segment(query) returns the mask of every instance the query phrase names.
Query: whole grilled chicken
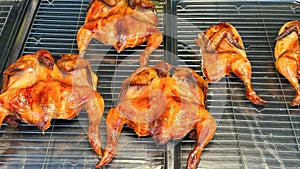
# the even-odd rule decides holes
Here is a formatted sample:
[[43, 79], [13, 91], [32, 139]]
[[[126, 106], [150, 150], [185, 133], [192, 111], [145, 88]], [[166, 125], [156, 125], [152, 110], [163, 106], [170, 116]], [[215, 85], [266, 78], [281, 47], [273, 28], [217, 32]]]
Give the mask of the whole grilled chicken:
[[[158, 144], [164, 144], [172, 139], [176, 140], [182, 138], [190, 132], [195, 129], [197, 137], [195, 147], [189, 155], [186, 168], [192, 169], [196, 168], [200, 160], [200, 156], [204, 148], [213, 137], [216, 129], [216, 124], [214, 119], [205, 108], [206, 95], [208, 86], [206, 82], [194, 71], [188, 68], [180, 67], [173, 67], [165, 62], [159, 62], [153, 67], [140, 67], [123, 82], [118, 104], [109, 111], [106, 119], [107, 131], [107, 144], [102, 159], [95, 167], [102, 167], [109, 163], [117, 152], [117, 141], [124, 124], [127, 124], [130, 128], [134, 129], [135, 133], [140, 136], [146, 136], [151, 135]], [[173, 74], [169, 74], [172, 70]]]
[[208, 82], [215, 82], [228, 75], [232, 72], [236, 75], [242, 80], [245, 85], [246, 91], [246, 97], [252, 102], [259, 105], [267, 103], [267, 102], [259, 97], [253, 89], [251, 82], [251, 76], [252, 72], [250, 63], [245, 52], [242, 40], [239, 34], [235, 28], [231, 24], [224, 22], [216, 24], [210, 27], [203, 33], [202, 32], [198, 34], [198, 39], [195, 39], [196, 44], [201, 47], [202, 59], [202, 63], [203, 72]]
[[4, 119], [6, 123], [16, 127], [20, 121], [29, 124], [33, 124], [43, 131], [47, 130], [50, 126], [51, 119], [71, 119], [78, 115], [84, 107], [88, 113], [89, 125], [88, 137], [91, 145], [97, 154], [102, 155], [100, 136], [98, 129], [103, 114], [104, 104], [102, 97], [96, 92], [97, 76], [92, 72], [88, 61], [73, 54], [65, 54], [55, 63], [53, 58], [50, 52], [46, 50], [40, 50], [35, 53], [24, 55], [6, 69], [3, 74], [4, 78], [3, 85], [0, 96], [0, 126]]
[[140, 56], [140, 66], [146, 66], [150, 56], [153, 51], [158, 48], [162, 41], [162, 34], [157, 27], [159, 21], [155, 13], [155, 4], [149, 0], [124, 0], [114, 1], [115, 6], [110, 6], [106, 3], [100, 0], [94, 0], [90, 5], [90, 7], [86, 16], [85, 23], [79, 30], [77, 34], [77, 43], [79, 52], [82, 58], [92, 38], [96, 39], [102, 43], [112, 45], [119, 53], [128, 47], [134, 47], [140, 45], [146, 41], [147, 41], [147, 46]]
[[291, 83], [294, 88], [296, 92], [296, 94], [291, 104], [293, 106], [299, 106], [300, 104], [300, 88], [299, 84], [300, 70], [300, 45], [299, 41], [300, 31], [300, 22], [299, 20], [296, 20], [288, 22], [282, 26], [278, 33], [277, 41], [275, 47], [274, 54], [276, 61], [275, 65], [277, 70]]

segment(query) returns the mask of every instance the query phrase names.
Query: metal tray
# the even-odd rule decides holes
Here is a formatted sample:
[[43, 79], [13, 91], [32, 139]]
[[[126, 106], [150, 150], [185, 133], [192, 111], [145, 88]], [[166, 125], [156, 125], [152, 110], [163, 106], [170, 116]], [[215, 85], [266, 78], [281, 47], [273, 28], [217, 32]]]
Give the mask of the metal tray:
[[[160, 21], [159, 27], [164, 35], [164, 41], [161, 45], [152, 55], [150, 59], [150, 66], [160, 60], [165, 60], [174, 65], [186, 66], [195, 69], [201, 76], [201, 55], [194, 41], [200, 31], [204, 31], [211, 25], [223, 21], [230, 22], [239, 32], [244, 42], [249, 59], [252, 65], [252, 76], [253, 86], [257, 93], [270, 102], [267, 106], [255, 106], [244, 97], [244, 87], [241, 81], [235, 76], [224, 77], [220, 82], [210, 84], [208, 99], [208, 109], [217, 121], [217, 131], [215, 137], [208, 145], [202, 155], [198, 168], [295, 168], [300, 166], [300, 114], [299, 107], [289, 107], [290, 103], [295, 94], [293, 89], [286, 79], [277, 72], [274, 66], [273, 51], [278, 30], [287, 21], [299, 19], [300, 9], [297, 2], [268, 0], [255, 1], [219, 0], [210, 1], [204, 0], [171, 0], [157, 2], [158, 14]], [[52, 126], [43, 134], [35, 126], [24, 124], [15, 129], [3, 123], [0, 133], [0, 168], [93, 168], [98, 159], [89, 144], [87, 137], [87, 114], [83, 111], [78, 117], [70, 121], [62, 120], [52, 120]], [[38, 4], [27, 34], [22, 33], [24, 40], [17, 41], [13, 46], [21, 46], [11, 53], [6, 65], [12, 63], [16, 58], [43, 48], [50, 50], [55, 56], [64, 53], [77, 53], [76, 36], [77, 31], [84, 22], [88, 0], [42, 0]], [[157, 146], [151, 137], [137, 137], [131, 129], [124, 127], [118, 142], [118, 152], [114, 159], [106, 168], [184, 168], [188, 154], [193, 148], [195, 141], [187, 137], [177, 142], [171, 142], [165, 145]], [[99, 76], [98, 90], [104, 98], [106, 107], [104, 116], [100, 129], [104, 146], [106, 140], [105, 117], [108, 110], [115, 104], [122, 81], [139, 66], [138, 57], [146, 45], [126, 50], [119, 54], [109, 46], [93, 40], [90, 44], [85, 57], [91, 62], [93, 71]]]

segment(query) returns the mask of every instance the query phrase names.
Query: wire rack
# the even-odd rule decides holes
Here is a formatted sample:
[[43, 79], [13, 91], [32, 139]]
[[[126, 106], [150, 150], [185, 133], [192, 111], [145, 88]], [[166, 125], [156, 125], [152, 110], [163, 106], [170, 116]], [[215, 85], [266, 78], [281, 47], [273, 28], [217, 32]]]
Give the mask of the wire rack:
[[[213, 140], [205, 150], [200, 164], [200, 168], [294, 168], [300, 166], [299, 137], [300, 126], [299, 119], [299, 107], [290, 107], [291, 101], [295, 95], [294, 90], [287, 80], [276, 71], [274, 64], [273, 52], [275, 44], [275, 39], [281, 26], [288, 21], [299, 19], [300, 13], [298, 3], [277, 1], [188, 1], [183, 0], [177, 3], [177, 15], [176, 19], [177, 25], [178, 53], [178, 58], [182, 64], [192, 67], [202, 74], [200, 65], [201, 57], [199, 50], [194, 41], [198, 33], [204, 31], [211, 25], [221, 22], [229, 22], [237, 29], [243, 40], [247, 54], [252, 66], [252, 76], [253, 86], [257, 93], [270, 102], [267, 106], [256, 106], [244, 98], [244, 89], [239, 78], [235, 76], [224, 77], [220, 82], [210, 84], [209, 101], [208, 109], [214, 116], [218, 122], [217, 128], [217, 132]], [[182, 159], [186, 160], [188, 152], [192, 149], [192, 140], [183, 140], [180, 146]], [[182, 166], [186, 165], [182, 162]]]
[[[299, 3], [292, 1], [227, 1], [183, 0], [175, 1], [157, 2], [157, 11], [160, 22], [158, 27], [164, 34], [165, 40], [150, 58], [150, 66], [160, 60], [166, 60], [171, 63], [193, 68], [202, 76], [201, 65], [201, 55], [194, 41], [200, 31], [205, 31], [210, 25], [225, 21], [231, 23], [238, 31], [242, 38], [250, 61], [252, 65], [252, 75], [253, 87], [259, 95], [270, 102], [267, 106], [255, 106], [243, 96], [245, 91], [241, 81], [235, 76], [224, 77], [220, 82], [210, 84], [208, 96], [208, 109], [217, 121], [217, 131], [215, 137], [207, 146], [201, 157], [201, 162], [198, 168], [293, 168], [300, 166], [299, 138], [300, 134], [300, 116], [299, 107], [289, 107], [295, 93], [292, 87], [284, 77], [278, 74], [274, 66], [273, 51], [278, 30], [285, 22], [298, 19], [300, 14]], [[70, 121], [62, 120], [52, 120], [52, 126], [44, 134], [34, 126], [24, 124], [15, 129], [3, 123], [0, 133], [0, 167], [10, 168], [93, 168], [98, 159], [89, 144], [87, 137], [88, 122], [86, 112], [82, 111], [78, 117]], [[48, 49], [55, 56], [64, 53], [77, 53], [76, 36], [77, 31], [84, 22], [88, 0], [41, 0], [20, 55], [34, 52], [43, 48]], [[184, 168], [188, 154], [193, 148], [195, 141], [187, 137], [179, 142], [171, 142], [166, 145], [159, 146], [149, 137], [139, 137], [130, 129], [124, 126], [118, 144], [118, 152], [114, 159], [106, 168]], [[106, 113], [115, 104], [123, 80], [139, 66], [139, 54], [145, 49], [145, 44], [135, 48], [129, 48], [119, 54], [110, 46], [92, 40], [85, 56], [91, 63], [92, 69], [99, 77], [98, 90], [105, 100], [106, 110], [100, 129], [101, 135], [104, 147], [106, 141], [105, 120]]]
[[22, 0], [15, 1], [11, 1], [7, 0], [8, 1], [0, 1], [0, 49], [1, 47], [0, 54], [1, 58], [0, 63], [0, 70], [2, 73], [5, 63], [6, 63], [7, 53], [10, 51], [11, 45], [16, 34], [18, 25], [21, 22], [22, 18], [21, 16], [23, 11], [26, 6], [27, 2]]
[[0, 35], [1, 37], [2, 31], [5, 25], [9, 15], [12, 8], [12, 5], [1, 5], [0, 8]]
[[[1, 156], [0, 159], [0, 166], [11, 168], [93, 168], [99, 159], [92, 149], [87, 138], [88, 122], [87, 114], [84, 110], [78, 117], [70, 121], [60, 120], [53, 120], [52, 125], [44, 134], [34, 126], [24, 124], [15, 129], [3, 123], [3, 130], [1, 130], [0, 145]], [[86, 8], [88, 4], [89, 0], [42, 0], [39, 4], [23, 48], [20, 56], [42, 49], [47, 49], [56, 57], [64, 53], [78, 53], [76, 39], [76, 35], [78, 30], [84, 23], [85, 16], [87, 12]], [[87, 52], [84, 57], [89, 60], [93, 71], [99, 76], [98, 90], [105, 100], [106, 109], [105, 113], [111, 108], [117, 99], [122, 81], [133, 71], [139, 66], [139, 56], [145, 47], [145, 44], [133, 49], [129, 49], [119, 54], [110, 46], [103, 45], [102, 43], [93, 40], [90, 44]], [[118, 148], [119, 146], [118, 154], [107, 168], [134, 168], [139, 167], [149, 168], [160, 167], [164, 165], [164, 146], [157, 146], [150, 137], [146, 138], [138, 138], [133, 132], [125, 127], [119, 141]], [[152, 59], [150, 64], [155, 62], [155, 60], [162, 60], [163, 52], [163, 43], [160, 48], [153, 53]], [[103, 145], [105, 147], [106, 138], [104, 115], [100, 128]], [[162, 4], [157, 4], [158, 18], [162, 18]], [[162, 19], [159, 28], [162, 29]]]

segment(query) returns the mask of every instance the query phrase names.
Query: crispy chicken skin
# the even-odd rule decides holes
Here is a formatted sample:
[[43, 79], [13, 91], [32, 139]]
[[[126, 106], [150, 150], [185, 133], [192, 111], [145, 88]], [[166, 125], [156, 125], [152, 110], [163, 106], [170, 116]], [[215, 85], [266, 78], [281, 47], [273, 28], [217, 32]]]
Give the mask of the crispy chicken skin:
[[113, 158], [117, 151], [117, 141], [124, 124], [126, 124], [133, 129], [138, 136], [146, 136], [151, 135], [157, 144], [164, 144], [172, 139], [176, 140], [182, 138], [191, 131], [196, 131], [196, 144], [189, 156], [186, 168], [192, 169], [196, 168], [200, 160], [200, 156], [204, 148], [214, 136], [216, 128], [215, 120], [205, 108], [206, 96], [208, 85], [196, 72], [188, 68], [180, 67], [173, 67], [165, 62], [159, 62], [153, 67], [140, 67], [127, 78], [123, 82], [117, 105], [110, 109], [106, 118], [107, 132], [107, 141], [105, 150], [102, 158], [96, 166], [100, 168], [109, 163]]
[[296, 94], [291, 104], [293, 106], [299, 106], [300, 104], [300, 89], [299, 85], [300, 69], [300, 45], [299, 41], [300, 31], [300, 22], [299, 20], [295, 20], [286, 23], [282, 26], [278, 33], [277, 41], [275, 47], [274, 52], [274, 56], [276, 60], [275, 66], [278, 71], [291, 83], [294, 88], [296, 92]]
[[104, 102], [100, 94], [96, 92], [97, 76], [91, 71], [89, 62], [77, 55], [69, 54], [62, 55], [56, 64], [50, 52], [46, 50], [40, 50], [35, 53], [24, 55], [6, 69], [3, 74], [4, 78], [3, 85], [0, 96], [0, 126], [3, 121], [16, 127], [19, 121], [30, 124], [33, 124], [43, 131], [47, 130], [51, 126], [50, 119], [71, 119], [78, 115], [83, 108], [88, 112], [89, 128], [88, 135], [90, 143], [93, 148], [98, 155], [102, 155], [100, 135], [98, 130], [104, 109]]
[[205, 77], [208, 82], [215, 82], [228, 75], [232, 72], [236, 75], [242, 80], [245, 85], [246, 91], [246, 96], [249, 100], [255, 104], [261, 105], [267, 103], [266, 101], [260, 98], [252, 88], [251, 79], [252, 70], [251, 69], [251, 65], [247, 57], [242, 40], [239, 34], [235, 28], [231, 24], [224, 22], [216, 24], [210, 27], [204, 32], [199, 33], [197, 39], [195, 39], [196, 44], [201, 48], [202, 58], [203, 63], [202, 66]]
[[[120, 1], [121, 0], [100, 0], [103, 2], [112, 7], [116, 6]], [[96, 0], [91, 0], [91, 3], [94, 3], [92, 2]]]
[[105, 44], [112, 45], [119, 53], [128, 47], [134, 47], [140, 45], [146, 41], [147, 41], [147, 46], [140, 56], [140, 66], [146, 66], [150, 56], [153, 51], [158, 48], [162, 41], [162, 34], [157, 27], [159, 21], [155, 13], [155, 4], [149, 0], [121, 0], [113, 7], [108, 5], [104, 2], [99, 0], [94, 0], [90, 5], [90, 7], [86, 16], [85, 23], [79, 30], [77, 34], [77, 41], [79, 53], [82, 58], [85, 53], [89, 43], [93, 38]]

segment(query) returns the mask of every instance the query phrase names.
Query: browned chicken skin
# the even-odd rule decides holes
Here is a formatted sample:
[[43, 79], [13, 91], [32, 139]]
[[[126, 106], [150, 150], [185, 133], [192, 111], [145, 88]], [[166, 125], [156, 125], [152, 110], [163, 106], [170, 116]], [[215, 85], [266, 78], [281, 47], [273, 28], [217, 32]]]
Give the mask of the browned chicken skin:
[[80, 28], [77, 34], [77, 42], [80, 55], [83, 56], [92, 38], [94, 38], [103, 43], [111, 45], [119, 52], [123, 51], [125, 48], [138, 46], [147, 41], [147, 45], [140, 57], [140, 66], [146, 66], [150, 56], [153, 51], [158, 48], [162, 41], [162, 34], [157, 27], [159, 21], [155, 13], [155, 4], [149, 0], [128, 0], [121, 0], [113, 7], [108, 5], [102, 1], [98, 0], [94, 0], [91, 4], [85, 20], [85, 24]]
[[251, 69], [251, 65], [247, 57], [242, 40], [238, 32], [233, 26], [225, 22], [220, 23], [209, 27], [203, 34], [202, 32], [198, 34], [198, 39], [195, 39], [195, 41], [199, 47], [201, 47], [203, 66], [202, 64], [204, 74], [208, 82], [214, 82], [219, 80], [232, 72], [236, 75], [242, 80], [245, 85], [246, 91], [246, 97], [252, 102], [259, 105], [267, 103], [266, 101], [260, 98], [252, 88], [251, 79], [252, 70]]
[[33, 124], [43, 131], [47, 130], [50, 126], [51, 119], [73, 119], [83, 108], [88, 112], [89, 126], [88, 136], [92, 147], [98, 155], [102, 155], [100, 136], [98, 129], [104, 110], [104, 103], [100, 94], [96, 92], [97, 76], [92, 72], [88, 61], [73, 54], [66, 54], [55, 64], [54, 59], [48, 50], [40, 50], [35, 53], [24, 55], [8, 67], [4, 72], [3, 87], [0, 96], [0, 126], [4, 120], [16, 128], [18, 121], [24, 122], [29, 124]]
[[[116, 6], [120, 1], [121, 0], [100, 0], [103, 2], [112, 7]], [[92, 2], [96, 0], [91, 0], [91, 3], [94, 3]]]
[[276, 61], [275, 65], [277, 70], [291, 83], [294, 88], [296, 92], [296, 94], [291, 104], [293, 106], [299, 106], [300, 104], [300, 89], [299, 85], [300, 69], [300, 45], [299, 41], [300, 31], [300, 22], [299, 20], [296, 20], [288, 22], [282, 26], [278, 33], [277, 41], [275, 47], [274, 54]]
[[[140, 136], [144, 136], [151, 135], [158, 144], [164, 144], [172, 139], [176, 140], [182, 138], [192, 130], [195, 129], [197, 137], [195, 147], [189, 155], [186, 168], [192, 169], [196, 168], [200, 160], [200, 156], [204, 148], [213, 137], [216, 129], [216, 124], [214, 119], [205, 108], [206, 95], [208, 86], [206, 82], [194, 71], [188, 68], [180, 67], [173, 67], [165, 62], [159, 62], [153, 67], [140, 67], [123, 82], [118, 104], [109, 111], [106, 119], [107, 133], [107, 144], [102, 158], [96, 167], [102, 167], [109, 163], [117, 152], [117, 141], [124, 124], [127, 124], [130, 128], [134, 129], [135, 133]], [[171, 70], [175, 72], [171, 76], [170, 73]]]
[[[148, 9], [149, 8], [153, 9], [154, 11], [155, 9], [155, 5], [152, 1], [148, 0], [125, 0], [127, 1], [130, 8], [135, 9], [137, 5], [140, 7]], [[117, 5], [121, 0], [99, 0], [103, 2], [107, 5], [111, 7], [113, 7]], [[94, 1], [98, 1], [96, 0], [91, 0], [88, 5], [88, 9], [90, 8]]]

